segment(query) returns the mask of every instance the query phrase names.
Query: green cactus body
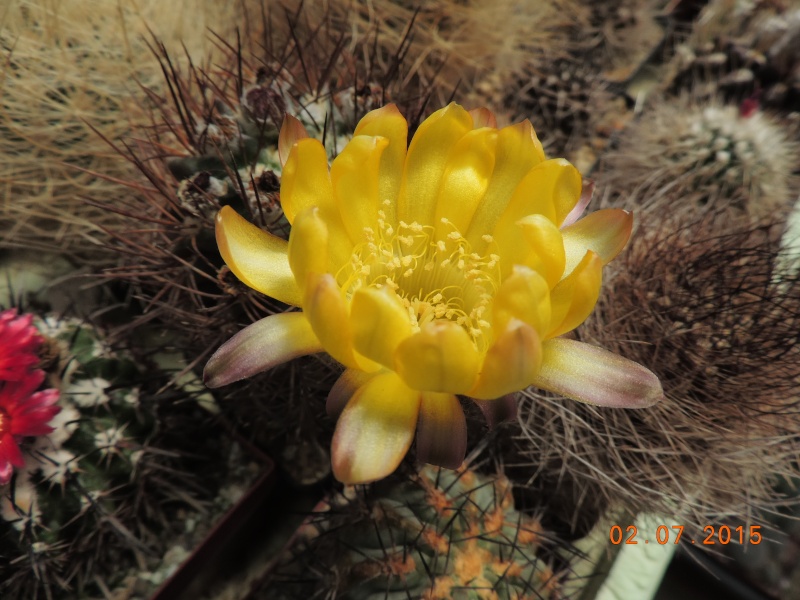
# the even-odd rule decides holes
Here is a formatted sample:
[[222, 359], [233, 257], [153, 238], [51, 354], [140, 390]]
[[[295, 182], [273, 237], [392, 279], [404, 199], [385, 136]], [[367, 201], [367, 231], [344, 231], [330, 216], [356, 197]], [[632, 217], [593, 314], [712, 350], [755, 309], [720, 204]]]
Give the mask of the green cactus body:
[[[139, 369], [131, 358], [110, 350], [93, 327], [71, 319], [56, 320], [49, 317], [35, 323], [46, 338], [46, 353], [53, 386], [60, 388], [61, 411], [51, 422], [54, 432], [34, 439], [27, 445], [26, 466], [18, 470], [14, 484], [0, 491], [0, 555], [19, 559], [8, 582], [28, 580], [32, 586], [62, 588], [58, 575], [44, 566], [49, 563], [58, 571], [71, 546], [81, 538], [89, 539], [96, 534], [98, 544], [102, 544], [101, 523], [113, 518], [117, 510], [115, 491], [134, 480], [137, 461], [143, 446], [155, 427], [153, 415], [139, 409], [137, 381], [141, 380]], [[27, 597], [38, 597], [32, 587], [24, 591]], [[22, 572], [28, 567], [33, 571], [29, 577]], [[70, 569], [79, 571], [83, 568], [73, 563]], [[49, 597], [56, 589], [50, 588]]]
[[309, 558], [329, 560], [330, 564], [317, 572], [336, 574], [336, 581], [324, 583], [338, 590], [337, 598], [352, 600], [405, 599], [508, 600], [559, 598], [559, 579], [538, 555], [542, 531], [537, 521], [514, 510], [510, 482], [503, 476], [487, 477], [468, 471], [450, 471], [427, 466], [414, 476], [377, 483], [368, 488], [356, 488], [354, 497], [331, 507], [305, 528], [299, 548], [294, 548], [290, 571]]
[[215, 123], [198, 124], [198, 136], [207, 142], [197, 149], [199, 154], [170, 160], [169, 167], [174, 176], [181, 181], [177, 191], [178, 199], [187, 217], [201, 224], [210, 222], [221, 206], [227, 205], [264, 218], [267, 231], [288, 239], [289, 224], [283, 215], [277, 196], [281, 166], [277, 147], [279, 129], [285, 111], [297, 116], [305, 128], [318, 139], [324, 139], [329, 156], [334, 156], [349, 140], [352, 129], [345, 112], [353, 110], [348, 101], [352, 91], [306, 95], [295, 101], [289, 91], [279, 84], [261, 85], [257, 83], [245, 89], [236, 110], [221, 104]]

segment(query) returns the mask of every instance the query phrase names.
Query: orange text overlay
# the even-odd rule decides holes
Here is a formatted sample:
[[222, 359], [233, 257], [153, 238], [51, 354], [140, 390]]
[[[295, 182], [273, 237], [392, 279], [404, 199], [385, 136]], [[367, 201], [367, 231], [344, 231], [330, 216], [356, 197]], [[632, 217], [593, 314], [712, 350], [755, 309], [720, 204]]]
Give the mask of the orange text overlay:
[[703, 529], [702, 539], [693, 539], [683, 536], [684, 526], [680, 525], [658, 525], [654, 531], [646, 531], [634, 525], [611, 525], [609, 537], [612, 544], [616, 545], [625, 544], [629, 545], [654, 543], [664, 545], [671, 543], [676, 544], [680, 542], [704, 545], [725, 545], [733, 543], [758, 545], [762, 542], [761, 526], [757, 525], [730, 527], [726, 525], [713, 526], [708, 524]]

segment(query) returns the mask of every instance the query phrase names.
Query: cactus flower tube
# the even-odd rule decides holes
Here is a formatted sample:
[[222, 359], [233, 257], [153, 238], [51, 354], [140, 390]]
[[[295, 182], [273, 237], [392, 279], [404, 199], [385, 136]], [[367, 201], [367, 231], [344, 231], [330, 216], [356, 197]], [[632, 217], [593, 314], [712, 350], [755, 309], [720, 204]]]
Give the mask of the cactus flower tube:
[[600, 292], [602, 267], [621, 251], [631, 234], [632, 214], [618, 209], [599, 210], [578, 221], [590, 195], [576, 169], [564, 159], [547, 159], [529, 121], [498, 129], [493, 115], [484, 108], [470, 112], [453, 103], [425, 119], [407, 146], [408, 124], [393, 104], [368, 113], [357, 126], [352, 139], [330, 165], [324, 148], [288, 116], [278, 142], [283, 163], [281, 205], [292, 227], [288, 243], [255, 227], [227, 206], [217, 214], [216, 236], [223, 259], [242, 283], [301, 310], [268, 316], [233, 336], [209, 359], [204, 376], [209, 387], [224, 385], [302, 355], [325, 351], [346, 368], [327, 398], [328, 413], [339, 417], [331, 446], [334, 476], [347, 484], [379, 480], [395, 470], [416, 437], [418, 460], [451, 468], [459, 466], [466, 450], [466, 425], [458, 395], [475, 399], [491, 423], [509, 413], [509, 395], [532, 385], [581, 401], [606, 406], [636, 408], [651, 405], [664, 395], [657, 377], [644, 367], [595, 346], [562, 337], [583, 322], [592, 311]]

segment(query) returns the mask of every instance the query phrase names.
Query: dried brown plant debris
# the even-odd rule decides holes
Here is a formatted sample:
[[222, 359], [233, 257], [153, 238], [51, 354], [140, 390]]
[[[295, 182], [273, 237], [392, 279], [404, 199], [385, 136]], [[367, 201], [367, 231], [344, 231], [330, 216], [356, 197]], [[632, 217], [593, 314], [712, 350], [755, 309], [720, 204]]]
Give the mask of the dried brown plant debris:
[[591, 168], [613, 134], [621, 128], [629, 117], [629, 110], [620, 85], [630, 79], [650, 57], [661, 49], [666, 35], [665, 27], [658, 18], [662, 3], [650, 0], [617, 0], [613, 2], [576, 2], [561, 14], [570, 14], [570, 20], [562, 19], [558, 32], [543, 52], [530, 54], [523, 70], [517, 72], [516, 80], [496, 89], [503, 90], [502, 102], [516, 119], [530, 117], [549, 155], [565, 156], [585, 172]]
[[[332, 0], [323, 4], [304, 3], [309, 22], [313, 24], [326, 22], [343, 32], [352, 32], [353, 39], [375, 36], [376, 52], [364, 62], [374, 64], [384, 70], [391, 65], [396, 48], [405, 42], [408, 22], [414, 21], [414, 28], [408, 41], [407, 58], [408, 69], [400, 84], [405, 87], [415, 81], [426, 87], [435, 84], [438, 91], [435, 101], [438, 106], [446, 103], [452, 93], [467, 103], [487, 102], [495, 108], [499, 106], [494, 100], [500, 92], [519, 76], [527, 72], [530, 63], [557, 55], [566, 42], [564, 25], [574, 21], [575, 0], [544, 0], [535, 3], [535, 7], [523, 5], [513, 0], [501, 0], [489, 3], [478, 0], [435, 0], [421, 3], [402, 0], [372, 0], [368, 2], [353, 2], [349, 0]], [[303, 2], [299, 0], [282, 0], [283, 5], [295, 10]]]
[[664, 229], [656, 213], [651, 213], [611, 273], [594, 314], [578, 332], [582, 340], [598, 344], [649, 367], [660, 377], [667, 398], [648, 410], [605, 410], [528, 392], [523, 399], [514, 450], [506, 455], [506, 468], [515, 481], [528, 481], [529, 492], [551, 496], [552, 509], [574, 528], [583, 531], [609, 507], [661, 512], [703, 526], [710, 518], [734, 515], [747, 518], [780, 502], [773, 488], [774, 481], [795, 471], [800, 448], [800, 342], [800, 271], [784, 271], [778, 280], [776, 265], [783, 255], [774, 227], [749, 225], [722, 234], [706, 220], [687, 222], [677, 229]]
[[670, 87], [673, 91], [690, 88], [698, 95], [713, 96], [722, 94], [740, 99], [750, 96], [771, 109], [795, 110], [800, 94], [800, 4], [796, 1], [776, 1], [712, 0], [706, 4], [677, 48], [671, 64]]
[[[125, 187], [116, 179], [130, 177], [133, 169], [95, 133], [94, 129], [113, 140], [148, 121], [139, 84], [163, 90], [161, 67], [147, 50], [145, 38], [151, 30], [167, 38], [170, 49], [204, 60], [212, 48], [207, 39], [206, 27], [212, 23], [218, 32], [233, 31], [239, 20], [241, 2], [228, 6], [209, 0], [166, 5], [155, 0], [108, 2], [93, 0], [12, 0], [0, 9], [0, 153], [4, 158], [0, 167], [1, 198], [0, 211], [0, 247], [19, 246], [63, 251], [95, 263], [109, 259], [98, 244], [106, 237], [101, 229], [119, 222], [118, 215], [83, 202], [85, 197], [110, 201], [124, 197]], [[185, 14], [192, 13], [191, 26]]]

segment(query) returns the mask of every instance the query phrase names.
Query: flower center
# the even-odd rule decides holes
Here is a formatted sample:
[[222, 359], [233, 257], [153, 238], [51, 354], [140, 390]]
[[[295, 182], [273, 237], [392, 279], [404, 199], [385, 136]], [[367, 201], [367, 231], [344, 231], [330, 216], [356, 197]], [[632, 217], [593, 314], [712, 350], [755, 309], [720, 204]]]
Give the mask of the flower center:
[[[396, 229], [386, 221], [385, 213], [378, 211], [378, 230], [368, 227], [364, 229], [365, 241], [355, 247], [349, 263], [337, 272], [337, 277], [348, 296], [361, 286], [368, 285], [379, 287], [385, 285], [394, 290], [407, 309], [411, 326], [415, 331], [428, 322], [439, 319], [454, 320], [467, 331], [481, 349], [487, 344], [485, 332], [491, 326], [486, 317], [489, 306], [499, 284], [499, 256], [494, 253], [483, 256], [471, 251], [470, 245], [457, 228], [446, 219], [442, 219], [440, 228], [400, 221]], [[491, 247], [493, 240], [488, 234], [482, 237]]]

